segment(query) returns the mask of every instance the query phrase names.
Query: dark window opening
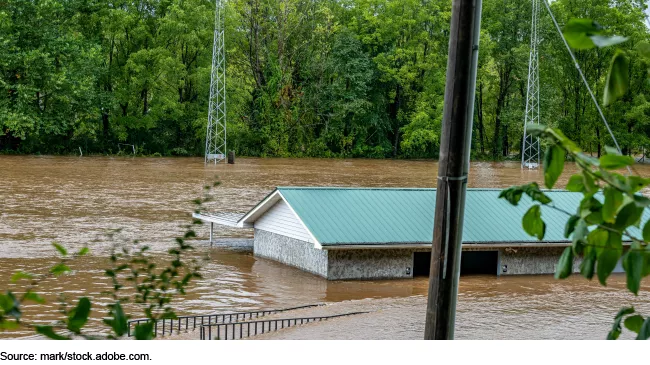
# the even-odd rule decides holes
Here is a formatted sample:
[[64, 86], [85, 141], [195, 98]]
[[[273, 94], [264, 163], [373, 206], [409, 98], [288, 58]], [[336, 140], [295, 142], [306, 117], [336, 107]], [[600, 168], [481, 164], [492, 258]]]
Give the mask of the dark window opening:
[[[498, 269], [498, 251], [463, 251], [461, 258], [461, 275], [497, 275]], [[415, 252], [413, 256], [413, 276], [429, 276], [431, 256], [431, 252]]]
[[461, 258], [461, 275], [497, 275], [498, 269], [498, 251], [463, 251]]
[[414, 252], [413, 276], [429, 276], [430, 268], [431, 252]]

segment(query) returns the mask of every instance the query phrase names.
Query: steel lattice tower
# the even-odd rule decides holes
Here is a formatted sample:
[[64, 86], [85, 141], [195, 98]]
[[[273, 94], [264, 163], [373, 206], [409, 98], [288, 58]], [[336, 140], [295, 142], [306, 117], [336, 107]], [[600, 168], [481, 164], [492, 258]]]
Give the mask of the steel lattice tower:
[[209, 109], [206, 137], [205, 160], [206, 163], [213, 161], [217, 163], [225, 158], [226, 148], [226, 75], [224, 31], [224, 13], [223, 4], [224, 0], [215, 0], [215, 24], [213, 44], [213, 51], [210, 86]]
[[526, 100], [526, 106], [524, 122], [524, 128], [522, 150], [522, 167], [535, 168], [539, 166], [540, 154], [540, 146], [539, 139], [531, 137], [527, 132], [527, 124], [539, 124], [540, 114], [539, 110], [540, 106], [539, 67], [539, 62], [538, 47], [539, 43], [538, 36], [538, 23], [540, 8], [540, 0], [532, 0], [532, 14], [530, 44], [529, 63]]

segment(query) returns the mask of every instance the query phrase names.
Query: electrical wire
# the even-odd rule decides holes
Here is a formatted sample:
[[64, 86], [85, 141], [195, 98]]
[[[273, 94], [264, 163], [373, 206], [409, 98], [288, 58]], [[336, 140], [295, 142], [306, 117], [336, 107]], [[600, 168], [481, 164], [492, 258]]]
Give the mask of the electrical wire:
[[[560, 28], [550, 7], [547, 0], [542, 0], [555, 26], [555, 27], [564, 43], [568, 52], [572, 59], [577, 70], [578, 71], [587, 90], [590, 95], [595, 106], [610, 135], [614, 142], [616, 148], [619, 153], [622, 154], [622, 152], [616, 139], [603, 113], [601, 108], [588, 83], [584, 74], [577, 61]], [[629, 166], [628, 167], [628, 171], [631, 173]]]

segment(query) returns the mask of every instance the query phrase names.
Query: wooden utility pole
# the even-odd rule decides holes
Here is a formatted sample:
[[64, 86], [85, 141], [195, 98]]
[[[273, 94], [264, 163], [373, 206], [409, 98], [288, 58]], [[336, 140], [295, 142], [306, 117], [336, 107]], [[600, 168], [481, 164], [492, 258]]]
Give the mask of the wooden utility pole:
[[463, 221], [472, 129], [481, 12], [481, 0], [453, 0], [452, 7], [445, 95], [444, 100], [440, 154], [436, 198], [435, 214], [428, 298], [425, 327], [425, 339], [453, 339], [454, 333], [456, 304], [460, 267]]

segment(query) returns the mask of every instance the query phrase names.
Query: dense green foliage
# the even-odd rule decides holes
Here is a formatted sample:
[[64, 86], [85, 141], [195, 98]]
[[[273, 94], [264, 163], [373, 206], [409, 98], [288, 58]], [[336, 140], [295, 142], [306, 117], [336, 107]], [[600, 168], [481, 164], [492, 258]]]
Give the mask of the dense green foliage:
[[[451, 0], [227, 0], [226, 5], [226, 33], [229, 148], [242, 155], [297, 156], [436, 157], [440, 132]], [[134, 144], [138, 153], [203, 154], [214, 18], [214, 2], [207, 0], [0, 0], [0, 151], [26, 153], [75, 153], [81, 147], [85, 153], [116, 153], [120, 143]], [[518, 0], [484, 0], [473, 154], [497, 159], [518, 153], [521, 143], [528, 57], [531, 3]], [[588, 152], [600, 153], [602, 145], [610, 143], [587, 92], [547, 14], [542, 8], [540, 58], [542, 122], [558, 128]], [[607, 33], [626, 34], [629, 40], [619, 46], [625, 52], [634, 53], [638, 42], [650, 39], [638, 0], [557, 0], [551, 4], [561, 25], [575, 17], [590, 17], [602, 25]], [[605, 112], [625, 153], [637, 152], [649, 142], [650, 86], [646, 81], [646, 62], [636, 59], [625, 66], [632, 88]], [[602, 90], [613, 49], [579, 49], [576, 55], [594, 90]]]

